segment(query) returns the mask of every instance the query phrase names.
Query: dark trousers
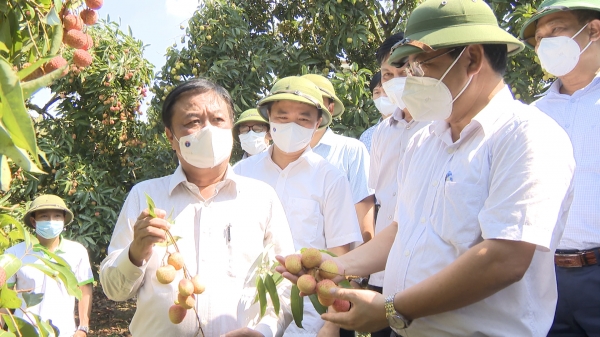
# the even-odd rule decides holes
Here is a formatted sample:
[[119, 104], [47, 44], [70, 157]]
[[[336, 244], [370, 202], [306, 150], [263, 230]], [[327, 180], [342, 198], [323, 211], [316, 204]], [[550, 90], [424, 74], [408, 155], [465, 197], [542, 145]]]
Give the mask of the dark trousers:
[[558, 299], [554, 322], [548, 336], [551, 337], [561, 337], [600, 336], [600, 265], [587, 266], [571, 268], [555, 267], [557, 280], [558, 295]]

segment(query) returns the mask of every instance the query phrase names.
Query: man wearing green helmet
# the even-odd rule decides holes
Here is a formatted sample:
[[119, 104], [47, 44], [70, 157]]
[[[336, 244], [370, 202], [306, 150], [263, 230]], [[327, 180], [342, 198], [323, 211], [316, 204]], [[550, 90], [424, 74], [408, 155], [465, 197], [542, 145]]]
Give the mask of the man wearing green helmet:
[[523, 26], [520, 35], [528, 47], [535, 49], [543, 68], [557, 78], [543, 97], [533, 104], [554, 119], [568, 134], [572, 143], [576, 164], [574, 178], [574, 196], [564, 232], [555, 255], [558, 300], [554, 321], [549, 336], [600, 336], [600, 271], [598, 264], [600, 253], [600, 177], [598, 168], [600, 164], [600, 85], [599, 71], [600, 67], [600, 0], [546, 0], [541, 3], [537, 11]]
[[[349, 184], [345, 176], [335, 167], [311, 150], [310, 143], [314, 133], [319, 126], [328, 125], [331, 119], [330, 113], [323, 103], [321, 91], [309, 80], [295, 76], [279, 79], [270, 90], [270, 94], [258, 102], [258, 109], [262, 116], [270, 122], [273, 144], [269, 150], [239, 162], [234, 167], [234, 171], [238, 174], [266, 182], [274, 188], [282, 203], [292, 233], [295, 249], [308, 248], [326, 249], [339, 256], [344, 254], [363, 241], [353, 204]], [[312, 305], [308, 297], [304, 297], [303, 329], [291, 324], [285, 332], [286, 337], [317, 336], [325, 324]], [[338, 329], [329, 322], [323, 332]]]
[[[94, 280], [86, 248], [80, 243], [63, 238], [61, 234], [66, 226], [73, 221], [73, 213], [65, 204], [62, 198], [55, 195], [42, 195], [34, 199], [23, 218], [24, 223], [35, 230], [36, 237], [39, 242], [28, 247], [22, 242], [7, 249], [4, 253], [14, 255], [22, 260], [23, 266], [7, 282], [10, 288], [16, 287], [19, 292], [19, 297], [23, 298], [22, 294], [30, 292], [44, 295], [40, 303], [26, 308], [26, 301], [22, 301], [22, 309], [15, 310], [15, 316], [32, 324], [37, 324], [31, 314], [39, 315], [43, 321], [51, 320], [53, 325], [58, 328], [60, 332], [59, 336], [85, 337], [88, 333], [92, 302], [92, 284]], [[79, 327], [76, 326], [74, 317], [75, 297], [68, 293], [63, 283], [47, 275], [40, 270], [30, 265], [44, 265], [36, 256], [46, 256], [45, 250], [52, 252], [66, 261], [71, 267], [83, 296], [78, 302]]]
[[[572, 148], [567, 135], [553, 120], [538, 110], [515, 100], [503, 80], [508, 56], [521, 50], [524, 45], [500, 27], [492, 10], [483, 0], [424, 0], [410, 15], [403, 40], [393, 50], [388, 62], [398, 66], [407, 64], [407, 77], [402, 99], [414, 120], [433, 120], [432, 124], [415, 134], [408, 145], [398, 172], [399, 194], [394, 222], [368, 242], [345, 255], [334, 259], [346, 275], [365, 275], [384, 270], [383, 295], [367, 290], [333, 289], [332, 296], [352, 301], [350, 312], [322, 314], [323, 319], [357, 331], [375, 331], [389, 325], [397, 334], [407, 337], [420, 336], [544, 336], [551, 327], [557, 295], [554, 274], [554, 250], [562, 233], [572, 195], [571, 183], [574, 166]], [[280, 266], [278, 270], [293, 282], [296, 278]]]
[[239, 140], [241, 146], [244, 151], [243, 159], [262, 152], [266, 150], [270, 143], [269, 123], [259, 114], [257, 109], [248, 109], [241, 114], [239, 118], [235, 123], [233, 129], [234, 139]]

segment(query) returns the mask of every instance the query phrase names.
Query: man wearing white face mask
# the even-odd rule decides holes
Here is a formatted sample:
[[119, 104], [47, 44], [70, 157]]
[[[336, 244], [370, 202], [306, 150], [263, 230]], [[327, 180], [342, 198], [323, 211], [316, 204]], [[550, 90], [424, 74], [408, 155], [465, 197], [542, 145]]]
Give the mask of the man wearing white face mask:
[[[269, 118], [274, 145], [267, 151], [239, 162], [234, 168], [236, 173], [266, 182], [275, 189], [284, 207], [292, 233], [296, 250], [307, 247], [326, 249], [338, 255], [346, 254], [354, 245], [363, 242], [351, 196], [349, 184], [345, 176], [336, 168], [311, 150], [309, 145], [315, 131], [321, 125], [327, 125], [332, 116], [323, 103], [321, 91], [310, 81], [300, 77], [293, 76], [281, 79], [275, 83], [269, 95], [258, 102], [258, 110], [265, 118]], [[303, 329], [291, 324], [286, 332], [285, 336], [316, 336], [323, 327], [324, 323], [307, 297], [304, 298], [304, 317], [302, 323]], [[329, 324], [323, 328], [329, 331], [339, 328]]]
[[545, 70], [558, 78], [551, 86], [544, 97], [533, 104], [554, 119], [567, 132], [573, 145], [576, 164], [574, 183], [574, 197], [564, 232], [555, 255], [558, 301], [553, 326], [548, 336], [600, 336], [600, 267], [600, 170], [600, 77], [598, 73], [600, 66], [600, 0], [547, 0], [542, 2], [538, 10], [523, 26], [521, 36], [529, 47], [535, 49]]
[[[106, 258], [101, 264], [100, 277], [104, 291], [111, 300], [123, 301], [137, 296], [137, 308], [129, 328], [134, 336], [197, 336], [201, 328], [204, 336], [252, 336], [261, 337], [281, 336], [291, 320], [289, 304], [290, 284], [283, 284], [280, 298], [282, 311], [278, 315], [271, 306], [261, 319], [259, 303], [253, 303], [256, 289], [254, 278], [246, 282], [246, 276], [256, 258], [265, 251], [270, 260], [279, 251], [294, 252], [293, 242], [284, 211], [274, 190], [267, 184], [235, 174], [228, 163], [232, 149], [233, 103], [229, 94], [223, 87], [204, 79], [193, 79], [178, 86], [168, 94], [162, 108], [162, 118], [166, 135], [181, 164], [172, 175], [138, 183], [129, 193], [116, 224]], [[169, 318], [169, 309], [178, 297], [178, 285], [184, 276], [183, 269], [178, 270], [173, 281], [165, 285], [157, 279], [157, 269], [165, 264], [166, 255], [175, 251], [174, 246], [158, 245], [165, 242], [167, 228], [177, 240], [178, 251], [183, 255], [187, 275], [200, 277], [205, 286], [205, 291], [195, 297], [195, 310], [188, 310], [181, 324], [173, 324]], [[152, 197], [156, 206], [155, 216], [150, 215], [145, 195]], [[167, 222], [167, 211], [171, 214]]]
[[[73, 219], [73, 214], [66, 206], [63, 200], [55, 195], [41, 195], [33, 201], [23, 219], [26, 225], [34, 228], [39, 243], [28, 247], [23, 242], [7, 249], [4, 253], [13, 255], [21, 259], [24, 265], [18, 272], [7, 280], [8, 285], [11, 289], [15, 284], [17, 290], [39, 294], [43, 294], [43, 300], [38, 304], [26, 309], [25, 300], [22, 304], [22, 309], [15, 310], [15, 316], [34, 324], [36, 323], [31, 314], [39, 315], [43, 321], [52, 320], [52, 324], [60, 330], [60, 336], [67, 337], [84, 337], [88, 334], [92, 300], [92, 284], [94, 280], [87, 250], [80, 243], [63, 238], [61, 234], [65, 226], [70, 224]], [[44, 264], [34, 256], [44, 256], [44, 249], [50, 251], [62, 258], [70, 265], [79, 285], [82, 295], [78, 303], [79, 327], [76, 326], [74, 314], [75, 296], [70, 295], [62, 281], [54, 280], [38, 269], [24, 264]], [[28, 311], [29, 315], [24, 314], [23, 310]], [[22, 292], [18, 295], [22, 299]]]
[[[360, 275], [385, 270], [383, 294], [349, 289], [335, 289], [332, 296], [352, 301], [353, 306], [348, 313], [325, 313], [321, 318], [358, 331], [375, 331], [389, 325], [398, 335], [410, 336], [545, 336], [552, 323], [557, 296], [554, 274], [554, 251], [564, 228], [573, 194], [572, 183], [574, 165], [573, 150], [567, 135], [557, 123], [545, 114], [514, 99], [503, 79], [508, 57], [524, 48], [523, 44], [500, 27], [492, 10], [484, 0], [425, 0], [411, 13], [406, 26], [405, 38], [394, 47], [388, 62], [399, 67], [407, 63], [407, 79], [402, 98], [415, 121], [435, 121], [411, 137], [398, 173], [399, 194], [394, 222], [372, 240], [343, 256], [334, 259], [346, 275]], [[278, 270], [291, 280], [296, 279], [280, 266]]]
[[257, 109], [250, 109], [243, 112], [235, 123], [233, 128], [234, 138], [239, 140], [242, 148], [244, 151], [243, 159], [262, 152], [268, 148], [271, 139], [269, 131], [269, 123], [261, 117]]

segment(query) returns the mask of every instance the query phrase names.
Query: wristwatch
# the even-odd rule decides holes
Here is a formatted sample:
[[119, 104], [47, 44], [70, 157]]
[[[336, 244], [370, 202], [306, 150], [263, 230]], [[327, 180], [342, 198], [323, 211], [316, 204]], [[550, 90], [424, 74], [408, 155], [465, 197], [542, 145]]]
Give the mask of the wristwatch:
[[77, 328], [78, 331], [82, 331], [86, 333], [86, 336], [89, 332], [89, 327], [87, 326], [78, 326], [78, 330]]
[[395, 294], [394, 294], [387, 297], [385, 301], [385, 305], [386, 317], [391, 328], [396, 334], [400, 335], [402, 330], [408, 328], [413, 321], [406, 318], [395, 310], [394, 305], [394, 300]]

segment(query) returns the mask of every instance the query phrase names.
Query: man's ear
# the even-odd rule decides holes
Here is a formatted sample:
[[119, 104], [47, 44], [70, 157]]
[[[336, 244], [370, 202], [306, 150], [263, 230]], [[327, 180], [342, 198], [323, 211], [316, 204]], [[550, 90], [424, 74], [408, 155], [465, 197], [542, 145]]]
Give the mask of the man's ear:
[[35, 229], [36, 227], [36, 221], [35, 217], [31, 216], [30, 218], [30, 222], [33, 228]]
[[317, 122], [315, 130], [317, 130], [321, 125], [323, 118], [324, 117], [320, 117]]
[[472, 76], [478, 74], [482, 69], [485, 58], [485, 52], [482, 44], [477, 45], [472, 45], [468, 46], [465, 52], [466, 56], [469, 61], [467, 68], [468, 76]]
[[171, 144], [172, 150], [175, 151], [176, 151], [176, 148], [175, 143], [177, 143], [178, 142], [174, 139], [174, 135], [172, 132], [169, 128], [165, 127], [165, 133], [167, 138]]
[[590, 21], [588, 25], [588, 26], [590, 30], [590, 37], [589, 35], [590, 41], [594, 42], [599, 40], [600, 38], [600, 19], [595, 19], [591, 21]]
[[331, 102], [330, 104], [329, 102], [328, 109], [331, 114], [333, 114], [334, 110], [335, 102]]

